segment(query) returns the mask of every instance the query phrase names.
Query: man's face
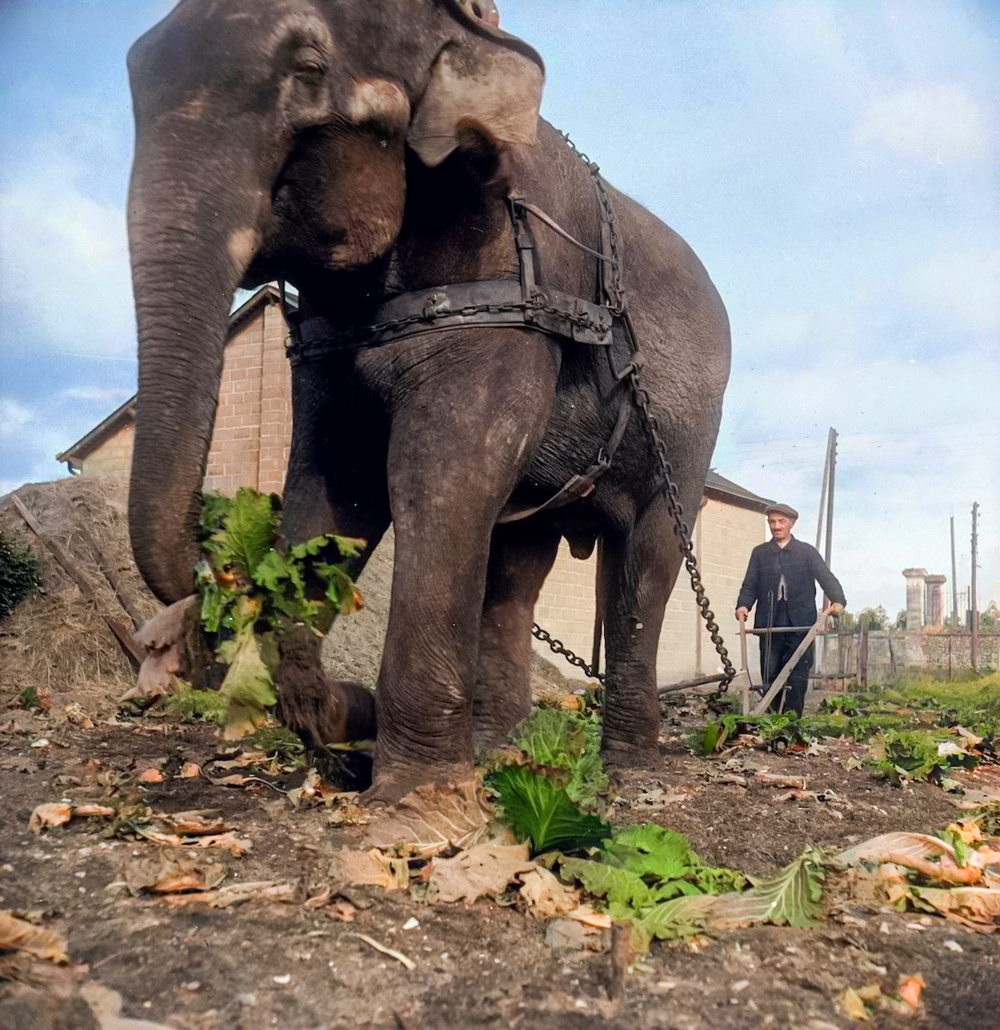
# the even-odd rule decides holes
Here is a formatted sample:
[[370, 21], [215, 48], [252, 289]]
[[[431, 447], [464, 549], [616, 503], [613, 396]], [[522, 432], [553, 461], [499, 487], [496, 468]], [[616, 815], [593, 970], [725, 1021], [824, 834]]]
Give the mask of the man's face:
[[773, 539], [779, 543], [783, 543], [789, 539], [795, 521], [784, 515], [777, 513], [770, 513], [767, 517], [768, 525]]

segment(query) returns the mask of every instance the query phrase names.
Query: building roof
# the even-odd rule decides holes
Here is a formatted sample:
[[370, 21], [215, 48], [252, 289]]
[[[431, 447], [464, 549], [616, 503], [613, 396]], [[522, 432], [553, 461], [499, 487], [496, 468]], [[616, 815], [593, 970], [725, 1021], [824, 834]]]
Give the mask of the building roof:
[[[134, 422], [137, 398], [135, 394], [68, 448], [55, 456], [56, 460], [67, 464], [71, 472], [78, 471], [86, 458], [123, 427], [130, 425]], [[229, 318], [227, 342], [267, 303], [280, 303], [281, 298], [279, 289], [271, 282], [256, 290], [247, 300], [232, 311]], [[297, 306], [297, 295], [293, 293], [285, 297], [286, 305], [293, 308]]]
[[710, 496], [715, 496], [721, 499], [745, 508], [763, 513], [766, 507], [774, 503], [771, 499], [759, 496], [710, 469], [707, 475], [705, 492]]
[[[133, 396], [63, 452], [56, 455], [56, 460], [68, 464], [70, 471], [78, 471], [87, 457], [118, 431], [134, 423], [137, 395]], [[744, 488], [711, 469], [706, 476], [705, 494], [736, 506], [762, 513], [773, 502]], [[281, 303], [281, 296], [276, 284], [268, 283], [258, 289], [230, 314], [227, 340], [232, 338], [266, 303]], [[297, 307], [298, 295], [294, 291], [285, 296], [285, 303], [292, 308]]]

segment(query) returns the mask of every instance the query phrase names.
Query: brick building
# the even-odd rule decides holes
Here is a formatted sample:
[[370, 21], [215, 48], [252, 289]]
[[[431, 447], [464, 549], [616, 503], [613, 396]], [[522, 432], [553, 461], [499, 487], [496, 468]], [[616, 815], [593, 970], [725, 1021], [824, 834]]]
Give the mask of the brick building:
[[[215, 425], [204, 488], [229, 494], [244, 485], [263, 491], [282, 492], [291, 434], [291, 395], [289, 367], [283, 351], [286, 333], [277, 289], [270, 285], [261, 288], [231, 314]], [[768, 538], [763, 511], [768, 501], [711, 471], [694, 527], [693, 540], [706, 589], [731, 650], [736, 652], [735, 602], [752, 547]], [[564, 542], [540, 596], [535, 614], [540, 624], [589, 661], [593, 637], [595, 557], [583, 562], [572, 558]], [[658, 672], [661, 682], [718, 670], [718, 659], [701, 621], [683, 568], [665, 616], [659, 651]], [[56, 458], [76, 474], [128, 476], [130, 467], [135, 407], [134, 396]], [[756, 647], [751, 648], [751, 662], [756, 661]], [[571, 675], [578, 670], [561, 667]], [[536, 643], [542, 654], [548, 649]]]
[[[270, 284], [258, 290], [231, 314], [215, 424], [205, 480], [205, 489], [232, 494], [239, 486], [250, 486], [264, 492], [282, 492], [291, 436], [291, 382], [285, 351], [285, 329], [278, 290]], [[56, 458], [66, 463], [71, 472], [92, 475], [128, 476], [130, 468], [136, 400], [134, 396]]]

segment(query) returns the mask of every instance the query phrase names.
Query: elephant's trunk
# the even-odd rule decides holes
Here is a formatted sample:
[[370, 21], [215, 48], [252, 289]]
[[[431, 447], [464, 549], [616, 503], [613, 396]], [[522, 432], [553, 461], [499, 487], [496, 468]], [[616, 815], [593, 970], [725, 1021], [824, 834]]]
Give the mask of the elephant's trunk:
[[139, 342], [139, 388], [129, 501], [129, 519], [132, 548], [140, 573], [156, 596], [168, 604], [192, 593], [198, 552], [197, 534], [203, 481], [215, 417], [231, 299], [252, 255], [253, 212], [229, 183], [193, 195], [181, 184], [203, 181], [203, 176], [168, 168], [155, 157], [135, 161], [129, 199], [129, 231]]

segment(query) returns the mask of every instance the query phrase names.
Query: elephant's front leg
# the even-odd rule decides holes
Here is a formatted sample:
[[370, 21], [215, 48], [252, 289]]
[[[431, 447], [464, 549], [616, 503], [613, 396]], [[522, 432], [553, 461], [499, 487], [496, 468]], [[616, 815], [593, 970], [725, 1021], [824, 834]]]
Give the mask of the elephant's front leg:
[[[485, 341], [478, 353], [468, 341], [442, 365], [440, 376], [424, 378], [422, 387], [395, 413], [389, 447], [389, 490], [395, 534], [395, 559], [389, 618], [376, 698], [378, 727], [373, 786], [366, 800], [392, 802], [419, 784], [469, 778], [473, 761], [473, 694], [491, 536], [497, 516], [543, 434], [550, 410], [557, 366], [548, 345], [510, 334]], [[509, 347], [518, 346], [518, 367], [512, 372]]]
[[560, 538], [559, 532], [546, 523], [530, 520], [497, 527], [493, 534], [481, 627], [477, 673], [473, 701], [475, 744], [484, 747], [499, 746], [506, 742], [512, 728], [530, 713], [531, 630], [534, 618], [534, 608], [543, 583], [555, 560]]

